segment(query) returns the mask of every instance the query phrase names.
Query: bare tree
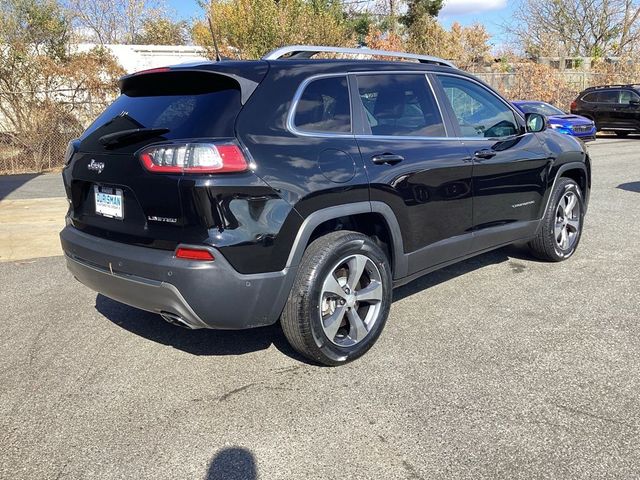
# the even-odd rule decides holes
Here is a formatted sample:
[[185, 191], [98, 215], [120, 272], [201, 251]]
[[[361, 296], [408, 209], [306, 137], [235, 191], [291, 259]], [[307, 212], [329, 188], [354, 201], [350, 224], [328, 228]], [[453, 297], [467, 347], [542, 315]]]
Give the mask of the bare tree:
[[545, 56], [558, 55], [600, 57], [610, 55], [621, 56], [637, 50], [640, 39], [640, 2], [631, 0], [524, 0], [514, 15], [515, 22], [505, 27], [507, 31], [514, 35], [523, 50], [534, 56], [541, 55]]
[[64, 0], [63, 3], [72, 18], [76, 33], [100, 44], [133, 43], [142, 32], [144, 23], [151, 18], [158, 18], [161, 14], [163, 5], [160, 0]]

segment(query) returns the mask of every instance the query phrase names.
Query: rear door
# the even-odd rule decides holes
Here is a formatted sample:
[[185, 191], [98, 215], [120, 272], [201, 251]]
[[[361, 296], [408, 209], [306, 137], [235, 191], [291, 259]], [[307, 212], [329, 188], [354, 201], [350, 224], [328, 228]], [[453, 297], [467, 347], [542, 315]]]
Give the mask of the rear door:
[[[210, 139], [234, 137], [234, 121], [241, 108], [241, 91], [237, 82], [227, 77], [208, 72], [174, 72], [146, 74], [128, 82], [128, 86], [112, 105], [107, 108], [82, 135], [72, 165], [64, 172], [64, 179], [72, 204], [70, 214], [75, 226], [92, 234], [121, 241], [171, 249], [180, 240], [185, 224], [180, 195], [181, 173], [151, 173], [144, 168], [137, 155], [141, 148], [152, 143], [189, 139]], [[176, 156], [167, 150], [167, 162], [173, 162]]]
[[620, 120], [617, 116], [615, 111], [617, 106], [619, 91], [617, 90], [602, 90], [591, 95], [597, 102], [595, 106], [596, 116], [595, 120], [599, 128], [615, 128], [616, 126], [620, 126]]
[[523, 121], [515, 112], [508, 103], [480, 83], [462, 76], [438, 73], [439, 85], [442, 90], [445, 103], [456, 123], [457, 133], [473, 159], [473, 227], [474, 233], [473, 250], [478, 251], [525, 237], [534, 231], [540, 214], [551, 161], [542, 144], [535, 134], [524, 133]]
[[362, 129], [356, 138], [370, 181], [371, 200], [384, 202], [392, 208], [401, 228], [405, 251], [409, 257], [409, 275], [429, 267], [467, 254], [470, 248], [472, 219], [471, 208], [471, 162], [467, 152], [459, 140], [448, 136], [446, 124], [425, 72], [391, 73], [380, 72], [357, 74], [354, 78], [362, 123]]

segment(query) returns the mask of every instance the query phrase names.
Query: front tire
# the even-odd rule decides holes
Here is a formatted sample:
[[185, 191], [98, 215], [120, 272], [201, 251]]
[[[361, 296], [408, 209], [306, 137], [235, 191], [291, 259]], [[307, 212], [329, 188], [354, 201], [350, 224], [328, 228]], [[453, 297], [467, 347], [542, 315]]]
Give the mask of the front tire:
[[581, 236], [585, 212], [583, 194], [578, 184], [570, 178], [561, 177], [551, 193], [550, 201], [536, 236], [528, 245], [535, 256], [543, 260], [558, 262], [565, 260], [572, 256], [578, 246]]
[[363, 355], [373, 346], [382, 331], [387, 319], [392, 299], [392, 278], [388, 258], [382, 250], [371, 238], [359, 233], [347, 231], [331, 232], [312, 242], [305, 252], [281, 319], [281, 324], [285, 335], [295, 350], [310, 360], [326, 365], [335, 366], [351, 361]]

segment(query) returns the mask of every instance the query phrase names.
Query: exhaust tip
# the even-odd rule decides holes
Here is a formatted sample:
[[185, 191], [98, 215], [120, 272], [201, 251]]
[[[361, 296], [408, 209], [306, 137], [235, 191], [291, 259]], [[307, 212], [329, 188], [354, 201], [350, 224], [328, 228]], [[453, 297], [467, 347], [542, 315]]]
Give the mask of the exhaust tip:
[[162, 318], [170, 324], [174, 325], [188, 329], [192, 329], [179, 315], [169, 312], [162, 311], [160, 314]]

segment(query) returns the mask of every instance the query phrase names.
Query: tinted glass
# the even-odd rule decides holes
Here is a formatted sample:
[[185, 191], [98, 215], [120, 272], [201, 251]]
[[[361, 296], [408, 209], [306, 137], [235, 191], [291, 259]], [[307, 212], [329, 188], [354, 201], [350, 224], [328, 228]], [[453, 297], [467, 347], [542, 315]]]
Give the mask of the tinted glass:
[[618, 101], [618, 91], [603, 91], [598, 93], [598, 102], [601, 103], [617, 103]]
[[595, 93], [590, 93], [584, 96], [583, 99], [584, 101], [594, 103], [598, 102], [598, 93], [593, 92]]
[[313, 132], [351, 132], [351, 124], [349, 94], [346, 77], [329, 77], [312, 81], [306, 87], [296, 107], [294, 118], [294, 123], [297, 129]]
[[629, 104], [632, 100], [636, 101], [640, 100], [640, 97], [633, 92], [628, 90], [623, 90], [625, 91], [620, 91], [619, 99], [619, 103], [622, 104]]
[[240, 108], [240, 93], [237, 89], [228, 91], [199, 95], [159, 96], [149, 97], [130, 97], [122, 95], [100, 116], [88, 130], [87, 134], [108, 124], [118, 123], [121, 130], [137, 128], [167, 128], [171, 131], [165, 137], [172, 138], [178, 138], [228, 136], [233, 136], [233, 125], [235, 117]]
[[514, 114], [500, 99], [483, 87], [473, 82], [458, 77], [448, 76], [439, 76], [441, 82], [459, 125], [463, 137], [503, 137], [517, 134], [520, 130]]
[[384, 75], [362, 75], [357, 77], [359, 94], [373, 135], [413, 136], [440, 137], [446, 136], [444, 125], [438, 107], [424, 75]]
[[[140, 91], [120, 95], [91, 125], [81, 136], [83, 150], [97, 151], [105, 148], [99, 140], [102, 136], [126, 130], [142, 129], [168, 129], [157, 136], [147, 136], [135, 142], [127, 142], [123, 145], [109, 148], [125, 151], [134, 151], [140, 147], [140, 143], [148, 143], [152, 141], [191, 138], [233, 137], [235, 119], [242, 106], [240, 100], [240, 89], [230, 88], [225, 84], [221, 90], [215, 90], [215, 83], [210, 75], [209, 93], [194, 93], [185, 88], [185, 94], [176, 94], [174, 89], [170, 95], [164, 95], [156, 90], [153, 95]], [[159, 81], [166, 84], [166, 78]]]

